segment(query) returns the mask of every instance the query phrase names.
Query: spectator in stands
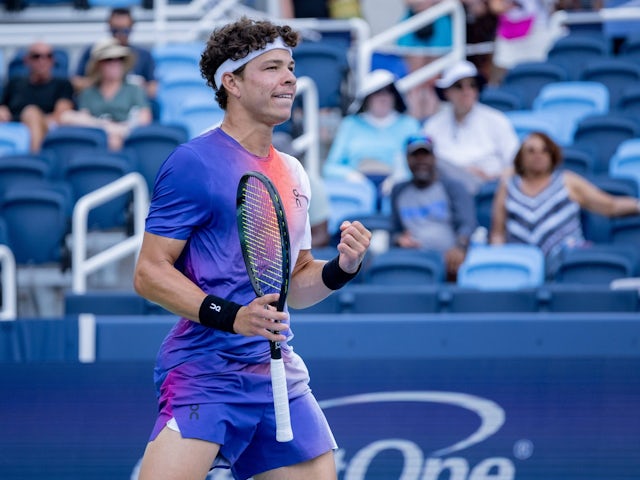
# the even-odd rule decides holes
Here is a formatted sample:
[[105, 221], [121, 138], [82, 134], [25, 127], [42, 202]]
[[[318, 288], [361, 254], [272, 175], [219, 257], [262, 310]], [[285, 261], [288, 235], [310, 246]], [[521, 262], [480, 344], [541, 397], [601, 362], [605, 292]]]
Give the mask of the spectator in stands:
[[[445, 15], [434, 22], [426, 25], [414, 32], [403, 36], [398, 39], [397, 44], [409, 51], [405, 56], [410, 72], [412, 72], [424, 67], [450, 48], [452, 44], [452, 20], [449, 15]], [[434, 90], [433, 80], [428, 80], [408, 91], [407, 96], [410, 114], [421, 121], [426, 119], [438, 110], [440, 102]], [[430, 8], [442, 0], [405, 0], [405, 14], [402, 20], [409, 18]], [[432, 49], [432, 52], [420, 51], [425, 50]]]
[[357, 171], [369, 177], [378, 184], [388, 177], [396, 179], [409, 177], [404, 158], [404, 138], [420, 130], [420, 123], [406, 112], [407, 108], [403, 98], [396, 87], [394, 74], [385, 70], [375, 70], [366, 77], [354, 103], [351, 107], [351, 113], [343, 118], [329, 151], [323, 170], [325, 176], [337, 175], [341, 176], [350, 171]]
[[[129, 82], [141, 85], [149, 99], [155, 99], [157, 91], [157, 82], [155, 76], [155, 62], [149, 50], [141, 46], [130, 44], [129, 37], [135, 24], [131, 12], [128, 8], [114, 8], [111, 12], [108, 19], [108, 24], [109, 30], [114, 39], [116, 39], [120, 45], [130, 48], [134, 56], [135, 60], [133, 67], [129, 73]], [[87, 68], [90, 58], [92, 47], [90, 46], [84, 50], [79, 61], [75, 75], [72, 80], [77, 92], [79, 92], [92, 84], [91, 77], [87, 74]]]
[[541, 132], [533, 132], [526, 137], [515, 156], [512, 172], [505, 174], [499, 185], [493, 202], [490, 240], [491, 244], [516, 243], [532, 244], [541, 248], [547, 259], [548, 271], [551, 275], [557, 265], [558, 256], [566, 249], [586, 245], [580, 218], [581, 208], [609, 217], [640, 214], [640, 200], [633, 197], [611, 195], [601, 190], [584, 178], [573, 172], [559, 169], [562, 159], [562, 150], [549, 136]]
[[28, 77], [10, 78], [3, 90], [3, 95], [0, 104], [0, 122], [21, 122], [29, 128], [30, 134], [30, 148], [32, 152], [39, 152], [43, 140], [50, 128], [59, 123], [61, 115], [66, 111], [74, 109], [73, 98], [73, 88], [68, 78], [57, 78], [53, 76], [53, 46], [43, 42], [36, 42], [29, 46], [23, 60], [28, 68]]
[[131, 129], [137, 126], [149, 124], [152, 120], [152, 113], [143, 89], [139, 85], [130, 83], [126, 79], [126, 74], [134, 62], [133, 54], [129, 48], [121, 45], [113, 38], [107, 38], [93, 46], [89, 63], [87, 67], [88, 76], [93, 82], [92, 86], [85, 88], [78, 96], [78, 110], [65, 111], [61, 118], [62, 122], [69, 125], [93, 126], [102, 128], [108, 133], [109, 148], [115, 151], [120, 150]]
[[493, 57], [493, 69], [490, 82], [495, 85], [499, 85], [506, 71], [518, 64], [523, 62], [544, 61], [553, 36], [549, 29], [549, 11], [548, 2], [537, 0], [489, 0], [489, 8], [498, 18]]
[[425, 122], [424, 131], [430, 137], [436, 139], [435, 153], [441, 168], [446, 168], [451, 176], [455, 176], [464, 183], [473, 195], [482, 183], [499, 177], [502, 172], [511, 165], [513, 157], [519, 146], [519, 140], [514, 128], [508, 118], [501, 112], [478, 101], [484, 79], [471, 62], [464, 60], [449, 67], [436, 82], [437, 93], [446, 101], [439, 112], [432, 116]]
[[406, 144], [406, 159], [413, 178], [407, 181], [394, 186], [391, 194], [392, 216], [392, 228], [391, 237], [392, 243], [400, 247], [433, 250], [440, 251], [444, 255], [448, 281], [455, 281], [458, 270], [465, 257], [470, 237], [476, 226], [475, 208], [473, 198], [461, 183], [438, 170], [433, 141], [429, 137], [422, 135], [408, 137]]

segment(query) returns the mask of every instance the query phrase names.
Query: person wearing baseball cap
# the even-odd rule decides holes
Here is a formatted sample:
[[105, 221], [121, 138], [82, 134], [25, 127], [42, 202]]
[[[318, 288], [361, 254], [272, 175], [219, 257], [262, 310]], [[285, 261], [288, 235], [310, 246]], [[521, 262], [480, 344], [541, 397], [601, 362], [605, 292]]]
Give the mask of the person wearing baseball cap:
[[437, 93], [444, 102], [442, 108], [424, 123], [424, 133], [431, 137], [438, 139], [435, 152], [443, 168], [449, 169], [449, 173], [463, 181], [471, 193], [475, 193], [482, 183], [496, 178], [512, 164], [513, 158], [519, 146], [519, 140], [514, 128], [506, 115], [498, 110], [479, 102], [479, 93], [485, 81], [473, 63], [463, 60], [452, 65], [444, 71], [435, 84]]
[[436, 159], [434, 141], [430, 137], [421, 134], [408, 137], [405, 143], [406, 159], [411, 175], [411, 179], [394, 186], [391, 193], [392, 224], [391, 239], [396, 247], [439, 251], [442, 255], [447, 269], [447, 281], [455, 281], [458, 269], [465, 257], [470, 237], [476, 226], [476, 218], [473, 198], [462, 183], [439, 170]]

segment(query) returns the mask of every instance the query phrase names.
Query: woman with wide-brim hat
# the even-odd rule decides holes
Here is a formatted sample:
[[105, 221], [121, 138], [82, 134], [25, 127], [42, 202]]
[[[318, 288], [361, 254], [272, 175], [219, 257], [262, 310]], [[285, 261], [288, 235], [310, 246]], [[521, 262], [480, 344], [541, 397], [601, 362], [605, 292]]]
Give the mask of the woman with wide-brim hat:
[[115, 39], [110, 38], [97, 42], [92, 49], [90, 59], [87, 65], [87, 74], [92, 80], [93, 84], [81, 92], [78, 97], [78, 110], [69, 112], [61, 120], [66, 124], [102, 127], [108, 134], [109, 148], [116, 151], [121, 149], [125, 138], [133, 127], [150, 123], [152, 119], [152, 113], [144, 91], [141, 86], [127, 81], [127, 74], [134, 64], [135, 58], [129, 47], [120, 45]]

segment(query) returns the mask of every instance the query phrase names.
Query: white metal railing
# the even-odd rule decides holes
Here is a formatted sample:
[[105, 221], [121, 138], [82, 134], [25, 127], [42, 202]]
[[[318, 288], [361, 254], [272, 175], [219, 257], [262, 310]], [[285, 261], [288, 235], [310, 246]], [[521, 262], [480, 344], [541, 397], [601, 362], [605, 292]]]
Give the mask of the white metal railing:
[[446, 67], [465, 57], [466, 43], [466, 17], [461, 2], [457, 0], [445, 0], [436, 4], [432, 7], [405, 20], [370, 38], [358, 46], [358, 57], [356, 67], [356, 85], [361, 85], [364, 78], [370, 70], [372, 56], [375, 51], [389, 49], [389, 45], [401, 37], [435, 21], [445, 15], [452, 15], [452, 45], [448, 52], [442, 54], [441, 48], [436, 52], [442, 55], [432, 62], [398, 80], [397, 85], [398, 89], [405, 92], [425, 81], [434, 77]]
[[297, 79], [297, 95], [302, 95], [303, 123], [302, 121], [303, 133], [294, 139], [292, 145], [297, 154], [300, 153], [305, 153], [304, 165], [307, 172], [318, 175], [320, 174], [320, 156], [319, 133], [319, 104], [317, 87], [314, 81], [309, 77], [301, 77]]
[[0, 265], [2, 269], [2, 307], [0, 310], [0, 321], [8, 321], [17, 319], [17, 279], [15, 258], [10, 248], [5, 245], [0, 245]]
[[[82, 197], [77, 201], [73, 211], [72, 224], [72, 292], [81, 294], [86, 292], [87, 276], [113, 262], [132, 254], [137, 254], [141, 244], [144, 231], [144, 226], [149, 204], [149, 195], [147, 183], [143, 176], [136, 172], [132, 172], [115, 181], [96, 190]], [[134, 234], [129, 237], [90, 257], [87, 257], [88, 217], [91, 210], [129, 191], [133, 193]]]
[[550, 18], [549, 28], [552, 33], [559, 32], [566, 26], [576, 24], [601, 23], [607, 21], [619, 21], [640, 20], [640, 7], [626, 7], [604, 8], [597, 11], [581, 12], [570, 12], [562, 10], [554, 12]]

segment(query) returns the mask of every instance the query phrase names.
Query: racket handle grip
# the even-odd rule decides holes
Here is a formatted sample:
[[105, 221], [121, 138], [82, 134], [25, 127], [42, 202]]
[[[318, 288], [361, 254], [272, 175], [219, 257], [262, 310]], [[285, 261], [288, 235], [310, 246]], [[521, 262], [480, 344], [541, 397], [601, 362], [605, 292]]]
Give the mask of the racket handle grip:
[[287, 442], [293, 440], [293, 435], [290, 418], [288, 394], [286, 381], [286, 377], [284, 363], [282, 358], [278, 359], [271, 359], [271, 377], [273, 394], [276, 425], [276, 440], [279, 442]]

